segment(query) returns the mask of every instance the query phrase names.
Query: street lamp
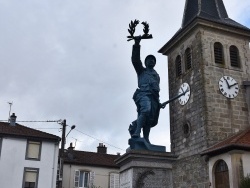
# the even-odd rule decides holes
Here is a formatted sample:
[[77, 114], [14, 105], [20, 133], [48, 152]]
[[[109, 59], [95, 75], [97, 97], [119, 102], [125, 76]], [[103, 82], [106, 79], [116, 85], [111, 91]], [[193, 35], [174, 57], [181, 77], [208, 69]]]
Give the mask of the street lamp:
[[75, 129], [76, 126], [74, 125], [72, 125], [70, 130], [67, 134], [65, 138], [67, 138], [67, 137], [72, 130]]
[[65, 142], [66, 138], [73, 129], [75, 129], [76, 126], [74, 125], [72, 125], [70, 130], [65, 137], [66, 128], [67, 124], [66, 126], [66, 120], [62, 120], [64, 121], [60, 124], [63, 126], [62, 129], [62, 137], [61, 144], [60, 159], [61, 162], [59, 163], [61, 164], [60, 167], [61, 167], [59, 173], [61, 175], [60, 178], [61, 176], [61, 181], [59, 181], [59, 188], [62, 188], [63, 175], [63, 171], [64, 157], [64, 152]]

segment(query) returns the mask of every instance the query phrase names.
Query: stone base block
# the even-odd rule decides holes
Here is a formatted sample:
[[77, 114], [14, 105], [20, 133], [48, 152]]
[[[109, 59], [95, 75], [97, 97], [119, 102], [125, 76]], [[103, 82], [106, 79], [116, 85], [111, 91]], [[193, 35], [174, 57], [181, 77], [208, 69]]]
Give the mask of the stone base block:
[[116, 160], [116, 162], [120, 167], [120, 188], [173, 188], [172, 179], [172, 163], [178, 158], [171, 153], [167, 152], [160, 152], [137, 150], [129, 150], [129, 151]]
[[166, 147], [164, 146], [153, 145], [148, 143], [144, 138], [132, 138], [128, 141], [130, 146], [131, 147], [126, 150], [128, 151], [132, 149], [135, 150], [146, 150], [160, 152], [166, 152]]

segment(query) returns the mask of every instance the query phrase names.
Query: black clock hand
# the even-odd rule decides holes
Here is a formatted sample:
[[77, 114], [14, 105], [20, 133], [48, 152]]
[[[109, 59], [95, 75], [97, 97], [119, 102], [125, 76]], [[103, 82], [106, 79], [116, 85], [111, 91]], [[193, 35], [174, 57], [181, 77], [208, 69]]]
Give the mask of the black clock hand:
[[223, 77], [227, 84], [228, 88], [229, 90], [230, 88], [230, 86], [226, 78], [223, 76]]
[[239, 83], [235, 83], [229, 86], [230, 89], [231, 87], [237, 85]]
[[179, 98], [184, 95], [185, 95], [185, 93], [189, 91], [189, 88], [187, 88], [185, 92], [183, 90], [181, 86], [181, 89], [183, 93], [182, 93], [177, 96], [176, 96], [173, 98], [163, 103], [160, 103], [160, 108], [164, 109], [167, 104]]
[[185, 93], [182, 87], [181, 88], [181, 89], [183, 93], [181, 94], [185, 95]]
[[183, 93], [181, 94], [185, 95], [188, 91], [189, 93], [189, 86], [185, 91], [181, 88]]

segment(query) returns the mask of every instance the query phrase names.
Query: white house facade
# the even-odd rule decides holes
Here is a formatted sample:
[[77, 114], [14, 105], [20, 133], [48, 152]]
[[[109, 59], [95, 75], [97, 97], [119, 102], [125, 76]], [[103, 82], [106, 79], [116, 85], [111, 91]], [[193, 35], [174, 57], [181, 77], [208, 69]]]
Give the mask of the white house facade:
[[59, 145], [60, 138], [56, 136], [36, 130], [17, 124], [11, 125], [8, 123], [0, 122], [0, 188], [14, 188], [18, 187], [23, 188], [56, 188], [56, 179]]

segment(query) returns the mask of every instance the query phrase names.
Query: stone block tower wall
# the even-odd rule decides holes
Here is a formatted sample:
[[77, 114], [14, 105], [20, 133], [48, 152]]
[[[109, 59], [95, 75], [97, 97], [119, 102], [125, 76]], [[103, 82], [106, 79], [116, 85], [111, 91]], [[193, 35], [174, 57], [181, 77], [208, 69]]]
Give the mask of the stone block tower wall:
[[[185, 105], [181, 105], [178, 100], [170, 103], [170, 121], [171, 151], [178, 156], [178, 160], [173, 164], [173, 184], [175, 188], [184, 187], [208, 187], [210, 186], [207, 160], [200, 155], [204, 150], [238, 132], [244, 130], [250, 126], [250, 110], [247, 101], [246, 90], [243, 85], [243, 81], [250, 81], [250, 52], [249, 48], [250, 34], [250, 29], [232, 20], [228, 16], [222, 0], [186, 0], [183, 18], [182, 27], [158, 52], [168, 56], [169, 88], [170, 98], [176, 96], [180, 87], [183, 83], [188, 83], [191, 89], [191, 94], [189, 100]], [[238, 94], [234, 99], [230, 99], [223, 96], [219, 87], [219, 80], [224, 76], [229, 76], [235, 79], [239, 86]], [[231, 65], [230, 55], [234, 58], [236, 53], [236, 64]], [[230, 53], [230, 46], [237, 50]]]
[[[206, 102], [205, 83], [204, 85], [205, 78], [203, 73], [204, 71], [202, 35], [200, 28], [198, 28], [188, 35], [182, 38], [168, 55], [169, 81], [169, 86], [170, 98], [175, 97], [182, 83], [189, 83], [191, 90], [191, 95], [187, 104], [183, 106], [177, 101], [170, 104], [171, 151], [175, 154], [179, 156], [179, 160], [173, 166], [173, 178], [174, 187], [191, 187], [197, 185], [208, 185], [208, 167], [204, 159], [200, 157], [199, 153], [208, 147], [207, 143], [208, 137], [206, 128], [207, 118], [207, 109]], [[190, 70], [186, 70], [185, 55], [186, 48], [191, 48], [192, 67]], [[181, 55], [182, 65], [182, 76], [176, 76], [176, 69], [175, 60], [178, 55]], [[188, 128], [188, 130], [184, 129]]]
[[[179, 104], [179, 101], [177, 100], [170, 104], [170, 118], [171, 140], [171, 148], [174, 153], [183, 157], [199, 153], [199, 151], [206, 148], [206, 143], [201, 143], [206, 140], [205, 117], [206, 117], [205, 94], [204, 84], [202, 60], [202, 50], [201, 35], [198, 29], [194, 34], [182, 40], [169, 55], [168, 65], [169, 71], [169, 80], [169, 86], [170, 98], [176, 96], [180, 87], [182, 83], [189, 83], [191, 90], [191, 95], [189, 100], [187, 104], [183, 106]], [[184, 60], [184, 55], [187, 48], [191, 48], [192, 60], [192, 68], [188, 71], [184, 71], [186, 70], [185, 66], [182, 66], [183, 71], [182, 75], [177, 77], [175, 73], [176, 73], [175, 59], [179, 54]], [[190, 129], [188, 133], [184, 133], [184, 127], [187, 123]], [[181, 65], [185, 65], [184, 61]]]
[[[179, 159], [173, 167], [174, 187], [189, 187], [202, 185], [209, 187], [208, 176], [208, 166], [204, 158], [200, 157], [200, 153], [212, 145], [228, 137], [233, 134], [245, 129], [249, 126], [249, 111], [246, 101], [246, 92], [242, 82], [250, 79], [250, 56], [248, 39], [239, 35], [217, 29], [204, 26], [200, 26], [184, 37], [172, 48], [173, 50], [169, 52], [168, 57], [169, 78], [170, 98], [176, 95], [181, 84], [186, 82], [190, 85], [191, 91], [191, 95], [187, 104], [183, 106], [177, 101], [173, 102], [170, 106], [171, 151], [178, 155]], [[225, 75], [233, 77], [239, 84], [240, 88], [238, 96], [234, 99], [229, 99], [223, 96], [220, 91], [218, 85], [220, 78]], [[229, 48], [232, 44], [239, 49], [240, 64], [240, 68], [235, 68], [230, 65], [230, 59]], [[224, 65], [216, 65], [214, 58], [214, 42], [219, 42], [223, 45]], [[185, 59], [185, 49], [191, 48], [192, 68], [187, 71]], [[182, 60], [182, 76], [176, 76], [176, 65], [175, 60], [179, 54]], [[189, 131], [185, 130], [185, 125], [188, 125]]]
[[[246, 101], [247, 97], [246, 94], [246, 90], [242, 83], [245, 81], [250, 79], [250, 62], [249, 39], [243, 36], [235, 33], [225, 32], [212, 28], [205, 28], [201, 30], [204, 70], [204, 80], [207, 116], [206, 121], [208, 147], [232, 135], [233, 134], [245, 129], [250, 126], [249, 111]], [[220, 78], [225, 75], [233, 77], [239, 83], [239, 93], [237, 97], [233, 99], [229, 99], [223, 96], [219, 90], [218, 83]], [[219, 65], [215, 63], [213, 50], [215, 42], [219, 42], [223, 45], [224, 65]], [[238, 69], [230, 65], [230, 55], [229, 48], [233, 45], [239, 49], [239, 58], [240, 66]]]
[[[168, 60], [169, 73], [169, 78], [170, 98], [176, 95], [181, 84], [185, 82], [189, 84], [191, 88], [191, 96], [188, 103], [182, 107], [177, 100], [170, 105], [171, 141], [171, 149], [176, 154], [184, 157], [198, 153], [210, 146], [228, 137], [233, 134], [245, 129], [250, 126], [249, 110], [246, 101], [246, 91], [243, 85], [243, 81], [250, 80], [250, 58], [249, 43], [248, 39], [239, 35], [205, 27], [199, 27], [189, 36], [185, 37], [175, 46], [174, 50], [169, 53]], [[240, 87], [238, 96], [233, 99], [229, 99], [223, 96], [218, 87], [220, 78], [225, 75], [233, 77], [238, 82]], [[223, 46], [223, 52], [225, 61], [224, 65], [216, 65], [214, 58], [214, 42], [220, 42]], [[240, 68], [235, 68], [230, 65], [230, 60], [229, 47], [233, 45], [239, 48]], [[185, 62], [185, 49], [191, 48], [192, 66], [190, 70], [186, 71]], [[182, 58], [182, 75], [177, 78], [176, 73], [175, 59], [179, 54]], [[190, 132], [187, 134], [184, 133], [184, 125], [189, 124]]]

